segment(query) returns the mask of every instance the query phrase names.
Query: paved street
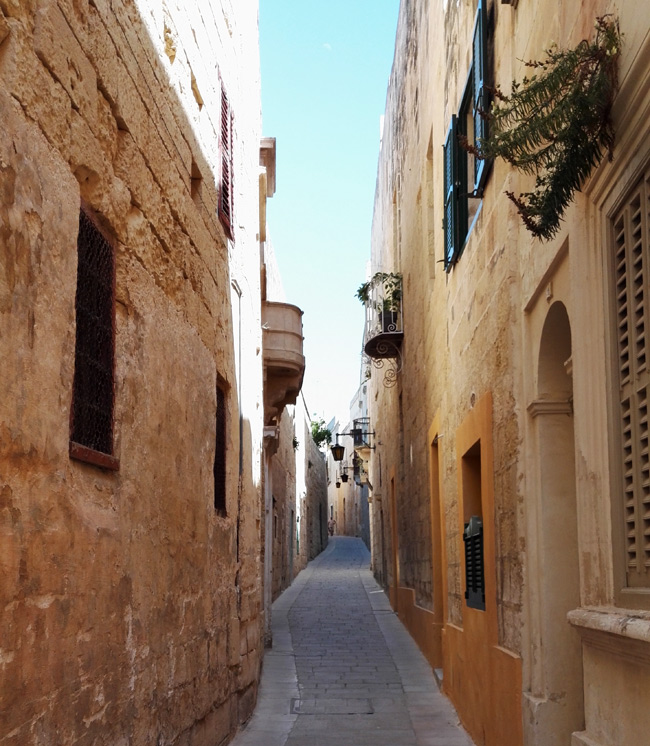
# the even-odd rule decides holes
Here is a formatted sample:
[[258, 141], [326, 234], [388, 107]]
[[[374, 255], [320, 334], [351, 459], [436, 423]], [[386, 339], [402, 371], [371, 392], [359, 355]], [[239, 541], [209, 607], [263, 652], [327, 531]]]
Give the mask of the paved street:
[[375, 582], [369, 570], [370, 555], [360, 539], [334, 536], [326, 550], [302, 572], [294, 583], [273, 605], [273, 648], [265, 654], [260, 694], [254, 716], [233, 742], [234, 746], [472, 746], [472, 741], [460, 726], [454, 709], [438, 689], [428, 664], [390, 607], [386, 596]]

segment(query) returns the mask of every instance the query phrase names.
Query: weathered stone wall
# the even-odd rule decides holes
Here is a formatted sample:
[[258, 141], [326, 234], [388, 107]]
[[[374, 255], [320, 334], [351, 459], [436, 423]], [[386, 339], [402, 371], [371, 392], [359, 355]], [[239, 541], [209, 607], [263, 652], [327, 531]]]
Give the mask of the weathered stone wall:
[[[504, 435], [496, 451], [498, 525], [503, 529], [500, 557], [517, 556], [516, 483], [517, 424], [512, 398], [516, 383], [515, 372], [509, 364], [518, 321], [512, 315], [513, 251], [500, 261], [487, 262], [486, 248], [464, 267], [448, 274], [442, 270], [441, 208], [437, 184], [442, 182], [442, 145], [451, 113], [456, 111], [467, 73], [472, 44], [459, 46], [457, 39], [471, 33], [475, 9], [448, 4], [444, 17], [420, 3], [404, 3], [401, 12], [395, 61], [390, 83], [378, 175], [373, 232], [373, 268], [404, 273], [404, 324], [403, 367], [397, 386], [386, 389], [374, 370], [370, 405], [381, 448], [382, 471], [371, 481], [380, 488], [373, 494], [384, 502], [384, 521], [389, 518], [391, 468], [395, 476], [399, 549], [400, 584], [414, 590], [418, 605], [432, 608], [431, 531], [427, 432], [436, 412], [441, 411], [444, 492], [447, 523], [447, 553], [450, 620], [460, 624], [461, 591], [459, 574], [461, 543], [457, 506], [457, 470], [454, 434], [480, 394], [495, 390], [495, 432]], [[505, 610], [521, 602], [517, 592], [499, 585], [502, 642], [513, 650], [519, 650], [518, 623]], [[491, 246], [494, 220], [485, 206], [472, 232]], [[447, 48], [451, 58], [443, 60], [440, 53]], [[454, 43], [442, 44], [446, 37]]]
[[327, 490], [324, 458], [312, 438], [305, 409], [300, 401], [296, 406], [287, 408], [281, 417], [278, 449], [272, 460], [273, 508], [273, 560], [272, 583], [274, 599], [291, 584], [300, 571], [327, 546]]
[[[5, 580], [0, 591], [0, 687], [2, 743], [19, 746], [68, 743], [220, 744], [252, 710], [260, 661], [259, 501], [262, 397], [258, 222], [259, 92], [256, 3], [168, 3], [48, 0], [40, 3], [0, 0], [0, 380], [0, 569]], [[68, 458], [68, 445], [75, 339], [76, 243], [81, 198], [92, 208], [116, 247], [116, 324], [115, 453], [120, 459], [119, 472], [109, 472]], [[218, 193], [219, 72], [234, 111], [234, 242], [229, 244], [216, 217]], [[227, 390], [227, 516], [214, 511], [215, 392], [218, 375]], [[235, 311], [245, 330], [238, 381], [231, 304], [231, 278], [243, 289]], [[239, 413], [243, 427], [242, 470], [239, 474]]]
[[328, 539], [327, 528], [327, 483], [325, 457], [312, 438], [310, 424], [306, 411], [303, 411], [303, 441], [305, 445], [303, 457], [304, 463], [304, 489], [303, 508], [301, 516], [301, 570], [308, 561], [313, 559], [326, 548]]
[[[508, 89], [510, 81], [530, 73], [521, 60], [541, 58], [554, 40], [563, 49], [592, 36], [596, 16], [617, 13], [624, 37], [619, 69], [621, 88], [613, 109], [618, 141], [611, 164], [605, 158], [566, 212], [559, 235], [547, 243], [532, 239], [504, 192], [522, 192], [535, 185], [501, 160], [494, 164], [462, 254], [448, 273], [443, 269], [443, 147], [452, 115], [458, 113], [470, 68], [477, 3], [402, 1], [379, 161], [372, 238], [372, 271], [401, 271], [404, 278], [404, 338], [400, 372], [395, 387], [385, 389], [374, 368], [369, 399], [372, 422], [379, 444], [371, 463], [373, 569], [391, 592], [391, 599], [434, 665], [444, 665], [444, 685], [473, 736], [486, 744], [597, 743], [602, 746], [645, 739], [643, 698], [633, 696], [620, 723], [610, 717], [630, 655], [635, 659], [634, 671], [624, 675], [647, 681], [649, 628], [647, 596], [623, 588], [623, 505], [618, 481], [622, 447], [616, 412], [618, 391], [615, 298], [611, 218], [630, 190], [647, 173], [650, 49], [650, 9], [640, 3], [621, 6], [599, 1], [570, 5], [487, 2], [489, 81]], [[462, 533], [464, 501], [469, 490], [462, 457], [480, 439], [482, 488], [485, 527], [486, 610], [473, 610], [466, 604]], [[543, 428], [544, 412], [534, 404], [549, 394], [539, 387], [544, 356], [564, 345], [572, 352], [560, 361], [564, 389], [573, 391], [550, 431]], [[566, 317], [564, 336], [543, 330], [557, 303]], [[628, 613], [639, 625], [638, 645], [624, 638]], [[547, 456], [564, 437], [569, 444], [561, 464]], [[583, 638], [567, 625], [567, 612]]]
[[287, 407], [280, 418], [278, 448], [272, 459], [271, 465], [272, 473], [273, 545], [272, 596], [274, 600], [293, 582], [296, 535], [296, 454], [294, 446], [295, 428], [294, 420], [295, 407]]

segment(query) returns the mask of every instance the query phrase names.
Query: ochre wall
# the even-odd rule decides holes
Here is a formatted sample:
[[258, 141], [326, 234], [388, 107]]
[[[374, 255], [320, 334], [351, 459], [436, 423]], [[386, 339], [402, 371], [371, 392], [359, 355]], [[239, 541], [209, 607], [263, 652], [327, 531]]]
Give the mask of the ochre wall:
[[[228, 738], [254, 706], [261, 657], [259, 531], [262, 371], [256, 349], [260, 345], [258, 209], [259, 93], [255, 4], [234, 13], [217, 2], [208, 17], [192, 2], [192, 24], [210, 30], [214, 48], [198, 50], [186, 12], [163, 18], [163, 3], [0, 0], [0, 467], [0, 667], [1, 737], [5, 745], [190, 743], [211, 746]], [[111, 472], [68, 458], [69, 428], [75, 346], [75, 301], [80, 200], [91, 206], [116, 248], [115, 454], [120, 460], [119, 471]], [[219, 102], [217, 60], [236, 115], [235, 193], [237, 260], [230, 264], [228, 243], [217, 218]], [[227, 390], [226, 516], [215, 513], [213, 475], [217, 375]], [[248, 288], [242, 299], [242, 326], [250, 332], [242, 350], [242, 387], [236, 379], [230, 279]], [[239, 389], [242, 393], [242, 471], [239, 475]], [[173, 66], [165, 52], [167, 37], [174, 32], [176, 56]], [[201, 109], [190, 84], [193, 74], [204, 99]]]

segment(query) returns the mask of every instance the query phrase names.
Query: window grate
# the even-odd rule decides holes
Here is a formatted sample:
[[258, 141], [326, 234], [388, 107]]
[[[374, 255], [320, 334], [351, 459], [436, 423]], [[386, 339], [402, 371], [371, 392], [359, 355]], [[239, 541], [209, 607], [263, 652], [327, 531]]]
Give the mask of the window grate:
[[614, 283], [620, 393], [620, 410], [623, 513], [624, 517], [627, 584], [633, 587], [650, 587], [650, 477], [648, 407], [648, 392], [650, 388], [650, 378], [647, 364], [646, 331], [648, 324], [648, 290], [650, 283], [650, 168], [634, 187], [627, 201], [612, 221], [612, 233], [614, 245]]
[[218, 385], [216, 399], [215, 455], [213, 471], [214, 477], [214, 506], [216, 511], [222, 515], [226, 515], [226, 426], [227, 422], [226, 401], [226, 393], [222, 386]]
[[[114, 359], [114, 288], [115, 272], [113, 247], [93, 223], [86, 213], [81, 210], [77, 243], [78, 256], [76, 297], [75, 301], [76, 321], [75, 362], [71, 427], [71, 442], [93, 452], [112, 455], [113, 451]], [[78, 448], [74, 455], [83, 457]], [[111, 466], [110, 461], [99, 465]]]

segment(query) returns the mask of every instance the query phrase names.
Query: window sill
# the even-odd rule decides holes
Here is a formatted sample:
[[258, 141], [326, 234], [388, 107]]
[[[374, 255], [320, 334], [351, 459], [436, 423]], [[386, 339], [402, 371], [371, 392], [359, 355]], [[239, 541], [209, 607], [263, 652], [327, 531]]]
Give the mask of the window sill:
[[635, 659], [642, 659], [650, 664], [650, 612], [618, 609], [611, 607], [600, 609], [581, 608], [570, 611], [567, 616], [569, 623], [578, 629], [587, 644], [618, 656], [626, 656]]
[[77, 443], [70, 441], [69, 446], [69, 454], [71, 459], [91, 464], [108, 470], [115, 471], [119, 470], [120, 466], [120, 462], [118, 458], [109, 454], [102, 453]]

